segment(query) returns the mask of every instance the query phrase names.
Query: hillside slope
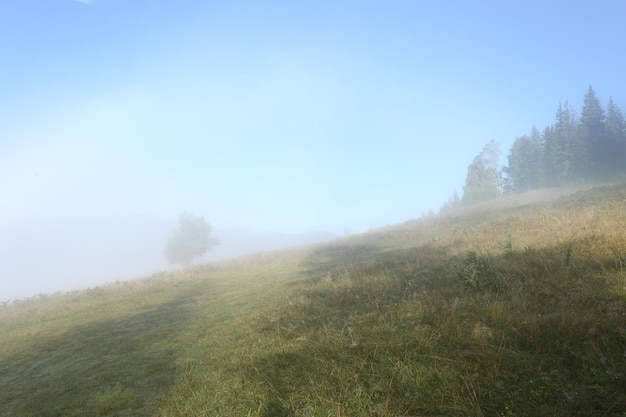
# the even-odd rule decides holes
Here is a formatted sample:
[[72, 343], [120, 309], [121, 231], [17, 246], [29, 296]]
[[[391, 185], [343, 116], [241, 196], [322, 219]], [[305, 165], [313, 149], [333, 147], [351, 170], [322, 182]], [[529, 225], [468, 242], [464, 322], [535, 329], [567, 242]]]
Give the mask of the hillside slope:
[[317, 246], [256, 255], [131, 282], [11, 304], [0, 309], [0, 416], [406, 416], [467, 415], [625, 416], [626, 410], [626, 185], [592, 189], [559, 198], [552, 202], [501, 202], [399, 225]]

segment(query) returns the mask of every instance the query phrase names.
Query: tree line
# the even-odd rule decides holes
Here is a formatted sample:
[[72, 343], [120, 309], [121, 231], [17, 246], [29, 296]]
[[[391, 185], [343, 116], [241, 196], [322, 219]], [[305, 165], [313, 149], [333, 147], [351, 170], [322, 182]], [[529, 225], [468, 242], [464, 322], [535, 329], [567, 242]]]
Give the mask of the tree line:
[[533, 127], [530, 133], [516, 138], [508, 154], [508, 166], [499, 167], [500, 150], [497, 143], [493, 140], [488, 143], [468, 167], [467, 175], [462, 197], [455, 193], [441, 209], [447, 209], [493, 199], [504, 193], [517, 193], [544, 187], [553, 187], [588, 181], [611, 181], [623, 177], [626, 173], [626, 123], [623, 113], [610, 97], [605, 109], [602, 105], [593, 87], [589, 86], [584, 96], [582, 109], [579, 117], [567, 101], [558, 104], [555, 122], [541, 131]]

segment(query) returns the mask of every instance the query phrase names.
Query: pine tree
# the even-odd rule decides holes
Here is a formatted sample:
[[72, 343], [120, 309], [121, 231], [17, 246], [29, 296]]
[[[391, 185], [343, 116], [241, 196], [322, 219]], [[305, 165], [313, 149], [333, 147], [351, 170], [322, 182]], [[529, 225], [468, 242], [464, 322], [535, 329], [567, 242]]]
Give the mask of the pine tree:
[[551, 185], [564, 185], [582, 177], [582, 174], [586, 165], [585, 159], [586, 155], [586, 150], [577, 134], [575, 117], [567, 101], [558, 105], [556, 116], [556, 122], [549, 133], [546, 138], [546, 150], [549, 157], [548, 164], [551, 177], [550, 180]]
[[533, 184], [533, 188], [537, 188], [545, 186], [546, 182], [545, 177], [545, 139], [542, 135], [537, 128], [533, 127], [530, 136], [532, 144], [536, 147], [536, 152], [534, 155], [535, 159], [533, 162], [533, 166], [536, 168], [532, 177]]
[[589, 178], [606, 177], [609, 173], [610, 167], [608, 163], [611, 158], [611, 151], [607, 138], [605, 126], [605, 112], [601, 105], [596, 93], [590, 85], [583, 99], [583, 106], [579, 122], [578, 129], [579, 140], [581, 145], [583, 154], [578, 156], [577, 164], [580, 164], [579, 171], [583, 173]]
[[531, 136], [525, 135], [517, 138], [513, 144], [508, 157], [508, 167], [506, 167], [506, 172], [509, 178], [511, 188], [513, 192], [522, 192], [531, 189], [540, 187], [542, 184], [543, 171], [542, 164], [542, 147], [540, 134], [534, 127]]
[[554, 126], [546, 126], [542, 134], [544, 146], [543, 151], [542, 165], [545, 185], [550, 186], [558, 185], [558, 181], [559, 177], [555, 163], [556, 159], [557, 149], [554, 132]]
[[610, 157], [607, 161], [613, 175], [623, 173], [626, 169], [626, 122], [620, 109], [615, 104], [610, 96], [607, 108], [607, 114], [605, 124], [607, 145], [610, 150]]

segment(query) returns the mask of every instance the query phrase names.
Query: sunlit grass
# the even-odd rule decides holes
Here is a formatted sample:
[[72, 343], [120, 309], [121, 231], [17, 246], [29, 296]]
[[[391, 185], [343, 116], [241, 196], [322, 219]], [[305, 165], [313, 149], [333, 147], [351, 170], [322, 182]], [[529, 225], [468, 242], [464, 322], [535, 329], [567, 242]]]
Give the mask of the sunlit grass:
[[432, 217], [313, 247], [253, 256], [211, 266], [202, 266], [158, 277], [22, 302], [0, 308], [0, 416], [402, 416], [533, 415], [560, 416], [626, 416], [626, 271], [626, 187], [607, 187], [590, 190], [548, 203], [505, 202]]

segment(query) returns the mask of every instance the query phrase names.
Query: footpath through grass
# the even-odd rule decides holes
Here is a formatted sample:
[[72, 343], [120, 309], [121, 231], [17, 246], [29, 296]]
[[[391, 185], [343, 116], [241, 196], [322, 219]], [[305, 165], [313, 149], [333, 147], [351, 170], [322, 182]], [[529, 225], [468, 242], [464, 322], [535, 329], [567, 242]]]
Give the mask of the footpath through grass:
[[22, 302], [0, 309], [0, 416], [471, 416], [626, 416], [626, 186], [596, 188], [545, 204], [501, 204], [437, 216], [314, 247], [242, 258], [233, 262], [201, 267], [166, 276]]

